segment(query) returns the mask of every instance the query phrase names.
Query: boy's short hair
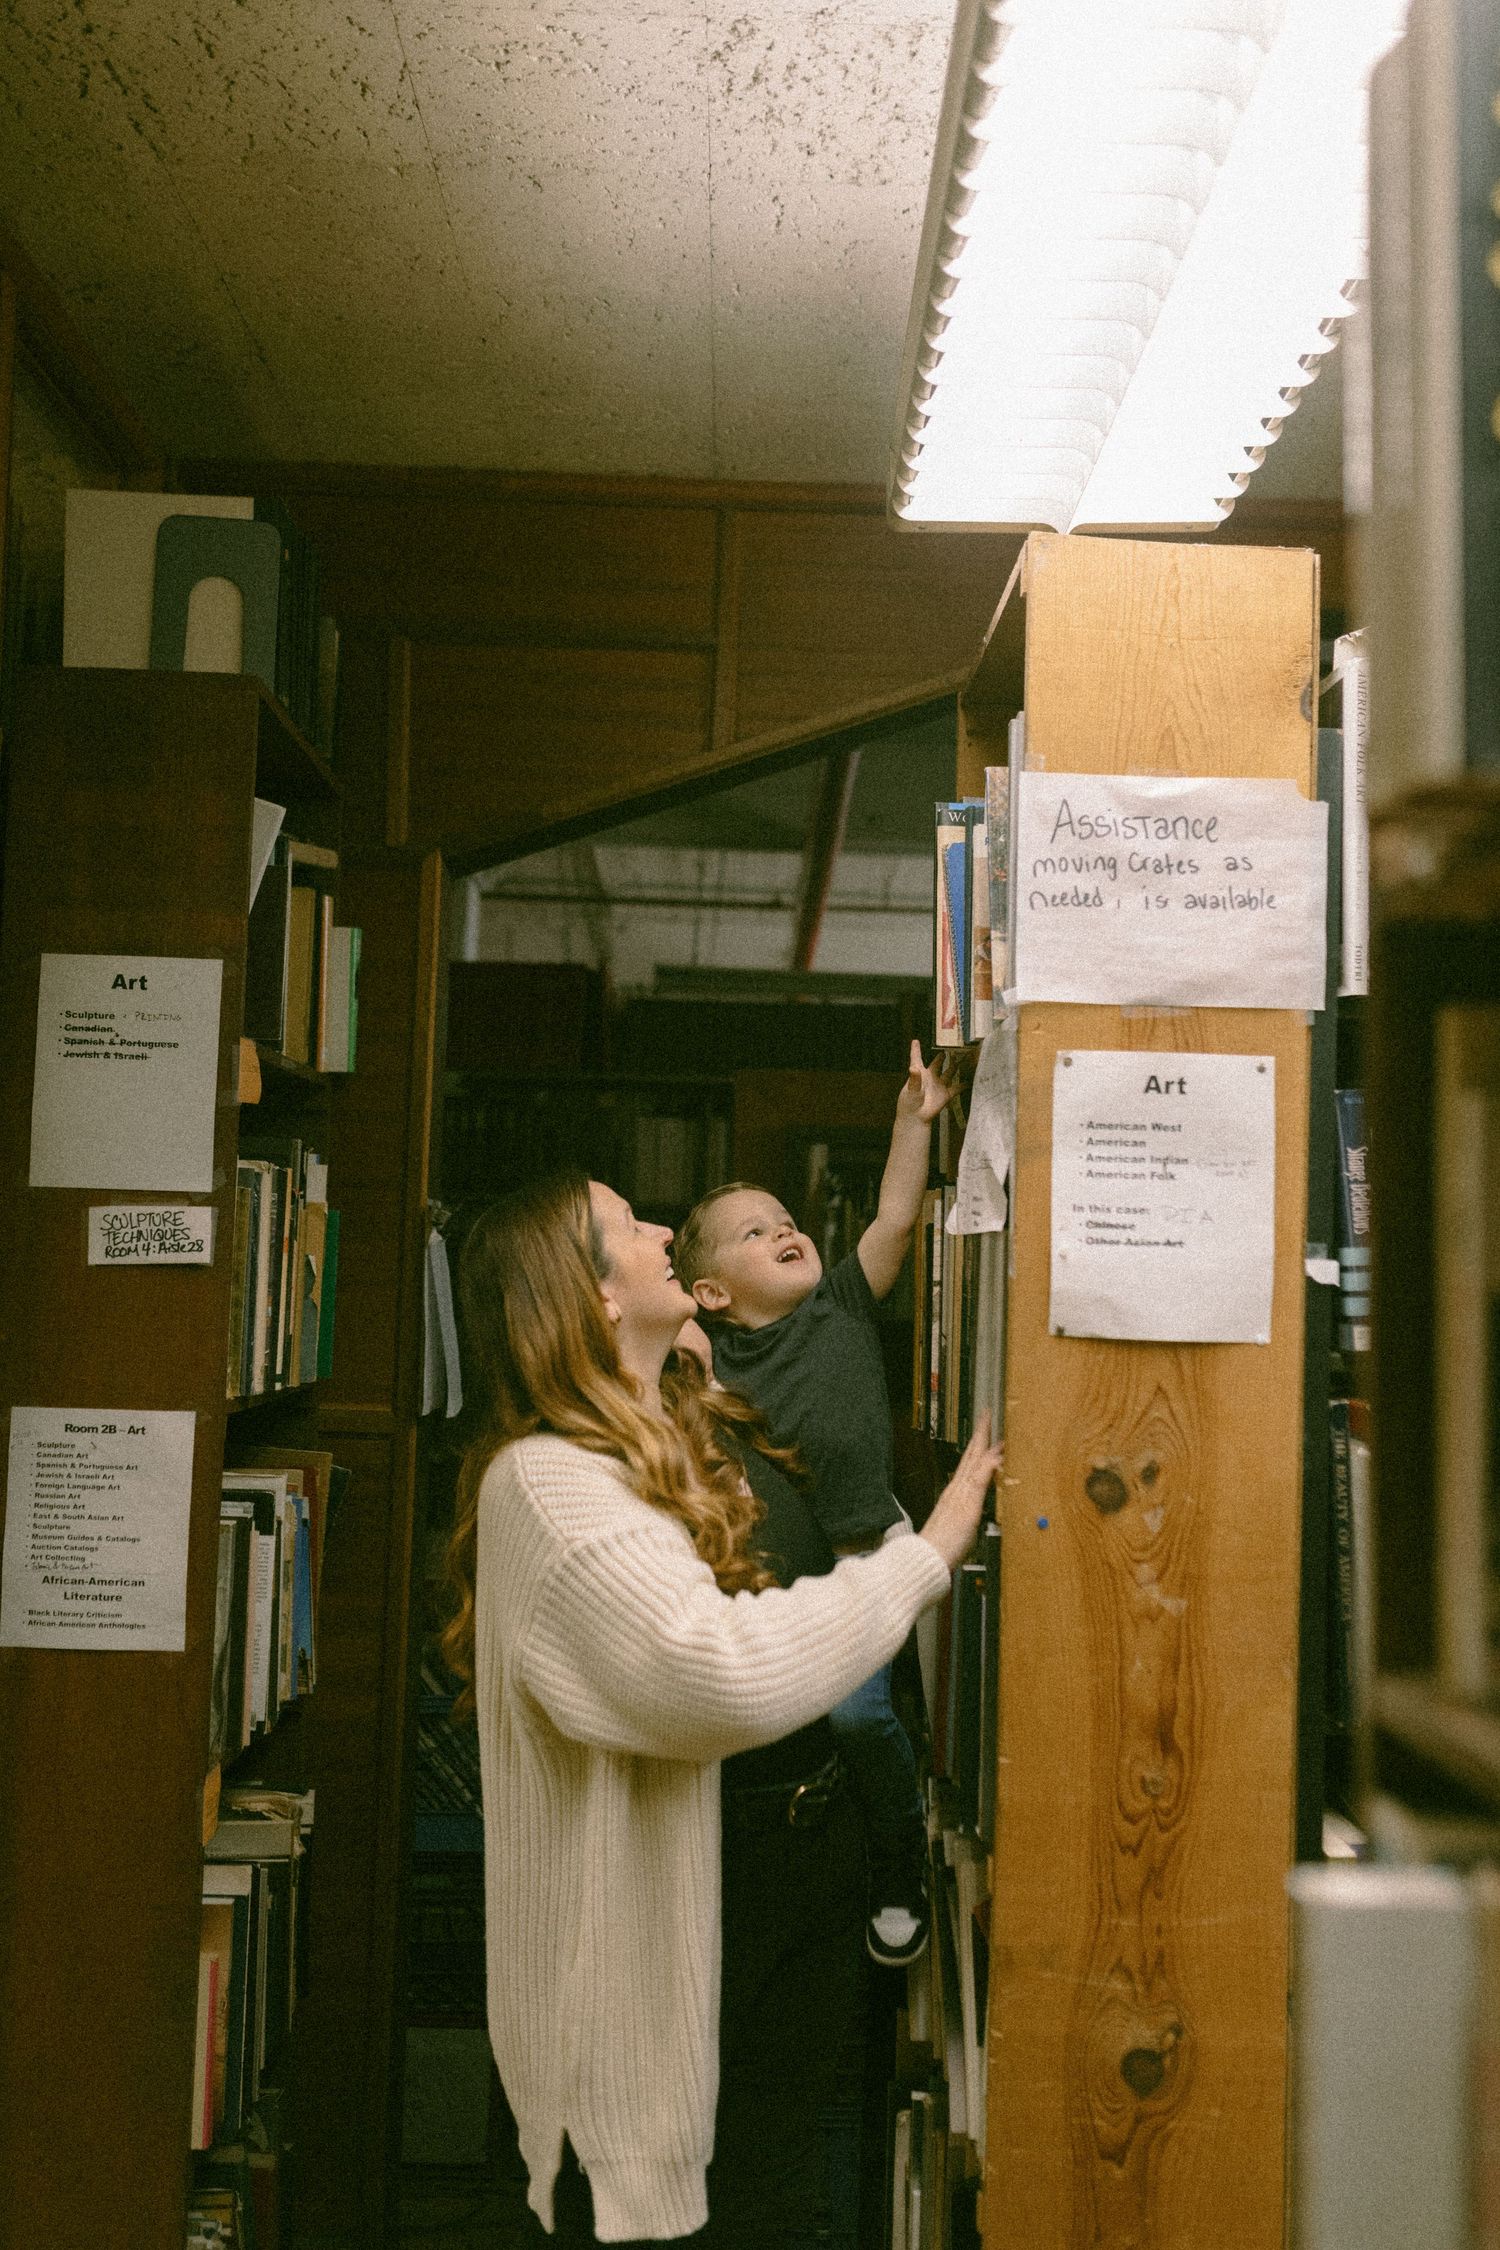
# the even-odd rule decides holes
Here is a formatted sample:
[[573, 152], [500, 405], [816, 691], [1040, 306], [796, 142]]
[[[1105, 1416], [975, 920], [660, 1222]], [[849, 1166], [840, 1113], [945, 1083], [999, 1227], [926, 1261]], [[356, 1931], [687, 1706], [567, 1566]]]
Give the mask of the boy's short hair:
[[683, 1287], [691, 1292], [698, 1281], [710, 1274], [717, 1245], [709, 1217], [714, 1207], [728, 1196], [753, 1189], [754, 1183], [734, 1181], [713, 1189], [694, 1206], [674, 1240], [671, 1251], [672, 1267]]

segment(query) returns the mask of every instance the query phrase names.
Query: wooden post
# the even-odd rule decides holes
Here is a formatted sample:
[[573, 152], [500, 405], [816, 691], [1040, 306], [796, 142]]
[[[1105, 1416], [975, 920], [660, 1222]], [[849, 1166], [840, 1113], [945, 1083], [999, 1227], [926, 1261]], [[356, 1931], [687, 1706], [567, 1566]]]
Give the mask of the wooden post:
[[[1308, 1029], [1301, 1014], [1232, 1009], [1159, 1011], [1047, 1004], [1023, 1010], [1007, 1368], [1001, 1705], [988, 2042], [986, 2250], [1278, 2250], [1283, 2238], [1287, 1955], [1285, 1872], [1293, 1853]], [[1284, 778], [1313, 791], [1318, 568], [1311, 552], [1034, 536], [1009, 601], [1023, 604], [1027, 766], [1049, 770]], [[1137, 1344], [1066, 1339], [1048, 1333], [1051, 1100], [1054, 1055], [1060, 1047], [1271, 1054], [1276, 1069], [1275, 1288], [1269, 1346]], [[989, 709], [1023, 702], [1015, 681], [975, 677]], [[981, 673], [1015, 636], [993, 632]]]

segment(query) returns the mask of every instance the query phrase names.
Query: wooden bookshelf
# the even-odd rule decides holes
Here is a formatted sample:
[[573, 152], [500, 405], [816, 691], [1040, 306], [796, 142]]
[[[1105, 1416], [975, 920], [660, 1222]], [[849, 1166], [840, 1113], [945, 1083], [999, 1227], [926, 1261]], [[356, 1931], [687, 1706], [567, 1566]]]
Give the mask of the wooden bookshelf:
[[[252, 800], [257, 793], [286, 805], [288, 830], [327, 845], [338, 841], [339, 793], [329, 769], [256, 680], [218, 675], [44, 670], [22, 675], [7, 749], [9, 784], [0, 993], [11, 1034], [0, 1065], [8, 1192], [0, 1225], [0, 1368], [10, 1404], [191, 1410], [195, 1415], [184, 1647], [180, 1654], [0, 1648], [0, 2122], [0, 2243], [8, 2250], [181, 2250], [190, 2166], [188, 2138], [219, 1499], [228, 1415], [225, 1388]], [[39, 956], [50, 952], [212, 957], [223, 962], [213, 1163], [216, 1251], [210, 1266], [102, 1269], [85, 1265], [86, 1209], [118, 1191], [28, 1187]], [[283, 1438], [309, 1410], [305, 1389], [245, 1402]]]
[[[1014, 1255], [1006, 1323], [1002, 1618], [983, 2234], [988, 2250], [1067, 2241], [1214, 2242], [1225, 2250], [1278, 2250], [1283, 2240], [1288, 1969], [1284, 1881], [1294, 1837], [1309, 1033], [1299, 1012], [1201, 1008], [1159, 1011], [1045, 1003], [1022, 1010], [1012, 1213]], [[1027, 762], [1048, 770], [1283, 778], [1314, 794], [1318, 560], [1308, 552], [1033, 536], [964, 695], [958, 787], [971, 795], [984, 763], [1006, 763], [1006, 723], [1025, 708]], [[1048, 1330], [1053, 1058], [1062, 1047], [1271, 1054], [1276, 1068], [1275, 1279], [1268, 1346], [1089, 1342]]]

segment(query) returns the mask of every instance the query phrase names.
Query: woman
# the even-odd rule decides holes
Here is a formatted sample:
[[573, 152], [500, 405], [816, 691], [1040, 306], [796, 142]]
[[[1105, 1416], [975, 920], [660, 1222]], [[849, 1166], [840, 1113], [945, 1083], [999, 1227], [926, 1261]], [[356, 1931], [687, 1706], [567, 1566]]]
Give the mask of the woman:
[[998, 1455], [977, 1435], [922, 1532], [780, 1588], [754, 1550], [756, 1507], [732, 1447], [710, 1441], [702, 1414], [671, 1417], [662, 1403], [661, 1373], [694, 1304], [671, 1272], [668, 1229], [642, 1225], [610, 1188], [568, 1177], [523, 1192], [475, 1222], [460, 1266], [466, 1333], [486, 1421], [464, 1461], [452, 1558], [461, 1604], [444, 1642], [449, 1663], [476, 1683], [485, 1812], [490, 2032], [530, 2177], [530, 2204], [548, 2228], [566, 2141], [586, 2176], [599, 2242], [679, 2239], [705, 2226], [718, 2071], [719, 1762], [813, 1722], [892, 1654], [971, 1544]]

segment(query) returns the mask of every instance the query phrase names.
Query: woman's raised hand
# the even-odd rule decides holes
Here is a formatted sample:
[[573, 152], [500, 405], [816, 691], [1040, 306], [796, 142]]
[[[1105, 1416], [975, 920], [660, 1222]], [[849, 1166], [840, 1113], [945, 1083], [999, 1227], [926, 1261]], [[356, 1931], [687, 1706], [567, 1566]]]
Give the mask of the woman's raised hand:
[[919, 1535], [935, 1547], [950, 1570], [955, 1569], [968, 1553], [977, 1536], [985, 1495], [1003, 1463], [1003, 1443], [990, 1444], [990, 1416], [986, 1410], [978, 1416], [973, 1433], [953, 1476], [940, 1495]]

